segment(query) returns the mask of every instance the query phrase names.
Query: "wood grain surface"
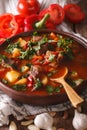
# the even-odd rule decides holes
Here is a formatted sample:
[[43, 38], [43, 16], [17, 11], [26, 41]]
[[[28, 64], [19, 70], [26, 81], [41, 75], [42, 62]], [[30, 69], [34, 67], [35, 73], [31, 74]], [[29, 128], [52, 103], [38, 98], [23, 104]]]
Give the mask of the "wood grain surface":
[[[74, 108], [71, 108], [65, 112], [61, 111], [63, 112], [57, 112], [55, 116], [54, 117], [54, 126], [56, 126], [57, 130], [74, 130], [73, 126], [72, 125], [72, 121], [74, 114]], [[74, 30], [76, 33], [80, 33], [83, 37], [87, 38], [87, 16], [86, 14], [86, 19], [81, 23], [76, 25], [73, 25], [74, 29]], [[10, 121], [14, 120], [17, 126], [17, 130], [28, 130], [27, 127], [22, 126], [20, 125], [21, 121], [20, 122], [15, 119], [15, 118], [11, 116], [10, 118], [9, 116]], [[85, 13], [87, 14], [87, 0], [81, 0], [80, 4], [79, 2], [80, 5], [83, 9]], [[87, 102], [85, 101], [82, 106], [82, 111], [87, 114]], [[0, 127], [0, 130], [9, 130], [8, 127], [9, 126], [2, 126], [4, 127]], [[62, 129], [59, 129], [60, 128]]]

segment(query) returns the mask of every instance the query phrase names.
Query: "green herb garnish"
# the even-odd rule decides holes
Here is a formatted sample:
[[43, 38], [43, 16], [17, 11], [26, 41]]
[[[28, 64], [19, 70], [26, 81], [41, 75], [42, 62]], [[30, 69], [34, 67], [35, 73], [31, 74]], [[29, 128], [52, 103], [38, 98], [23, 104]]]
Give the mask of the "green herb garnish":
[[12, 87], [14, 90], [21, 91], [25, 91], [27, 89], [25, 84], [21, 85], [23, 84], [15, 84], [17, 85], [13, 85]]

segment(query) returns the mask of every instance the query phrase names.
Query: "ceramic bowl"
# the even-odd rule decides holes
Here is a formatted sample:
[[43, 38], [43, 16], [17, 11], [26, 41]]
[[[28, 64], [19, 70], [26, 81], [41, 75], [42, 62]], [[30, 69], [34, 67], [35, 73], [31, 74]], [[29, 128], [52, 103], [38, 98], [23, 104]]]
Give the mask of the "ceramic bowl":
[[[2, 83], [1, 81], [0, 83], [0, 90], [1, 90], [15, 100], [19, 102], [28, 104], [33, 105], [42, 105], [40, 106], [48, 105], [52, 105], [61, 103], [65, 102], [69, 100], [66, 94], [67, 93], [59, 93], [55, 95], [40, 96], [36, 95], [31, 96], [27, 94], [22, 93], [24, 92], [19, 92], [10, 88]], [[53, 32], [63, 35], [67, 36], [73, 39], [77, 42], [83, 46], [87, 49], [87, 45], [85, 41], [75, 35], [69, 33], [57, 31], [58, 30], [38, 30], [39, 33], [46, 33]], [[19, 34], [10, 38], [9, 41], [14, 41], [14, 40], [19, 38], [20, 37], [26, 37], [32, 34], [34, 32], [32, 31], [28, 32], [25, 32], [21, 34]], [[84, 82], [80, 85], [74, 90], [79, 94], [81, 94], [83, 90], [84, 91], [87, 87], [87, 81]], [[4, 48], [2, 47], [6, 45], [7, 44], [8, 44], [6, 40], [0, 47]]]

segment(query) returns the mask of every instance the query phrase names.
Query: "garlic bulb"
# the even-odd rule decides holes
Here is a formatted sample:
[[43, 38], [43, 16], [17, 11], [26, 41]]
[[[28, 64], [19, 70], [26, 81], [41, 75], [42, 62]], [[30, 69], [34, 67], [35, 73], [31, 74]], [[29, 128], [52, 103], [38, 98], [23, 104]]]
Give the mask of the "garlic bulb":
[[53, 120], [53, 118], [47, 113], [44, 113], [37, 115], [34, 120], [34, 124], [41, 129], [50, 130], [52, 130]]
[[73, 126], [76, 130], [86, 130], [87, 128], [87, 115], [85, 114], [80, 113], [76, 110], [75, 109], [75, 114], [72, 122]]

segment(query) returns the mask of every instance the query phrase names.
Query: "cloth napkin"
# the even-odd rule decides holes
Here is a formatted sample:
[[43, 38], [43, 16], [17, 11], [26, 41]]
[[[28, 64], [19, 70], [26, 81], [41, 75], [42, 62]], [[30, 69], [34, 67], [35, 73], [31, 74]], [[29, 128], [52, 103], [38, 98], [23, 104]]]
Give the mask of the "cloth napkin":
[[[24, 118], [24, 117], [28, 115], [37, 114], [42, 112], [51, 111], [63, 111], [69, 109], [71, 106], [70, 102], [68, 101], [64, 103], [55, 105], [45, 106], [44, 107], [40, 106], [32, 106], [27, 104], [23, 104], [18, 102], [14, 100], [10, 97], [1, 91], [0, 92], [0, 126], [1, 126], [5, 125], [9, 123], [9, 117], [10, 115], [14, 115], [14, 117], [18, 120], [20, 120]], [[18, 0], [3, 0], [5, 1], [0, 0], [0, 14], [7, 13], [5, 12], [9, 13], [18, 14], [16, 7], [17, 5]], [[81, 0], [39, 0], [39, 1], [41, 5], [41, 10], [47, 8], [50, 4], [55, 3], [57, 3], [61, 5], [62, 6], [63, 6], [68, 3], [77, 3]], [[87, 42], [87, 39], [83, 38], [80, 34], [75, 34], [72, 29], [71, 26], [67, 25], [68, 24], [64, 22], [56, 28], [59, 30], [63, 30], [61, 31], [69, 32], [73, 34], [77, 35], [81, 38]], [[81, 96], [86, 100], [87, 100], [87, 90], [84, 91], [86, 92], [83, 92]]]

